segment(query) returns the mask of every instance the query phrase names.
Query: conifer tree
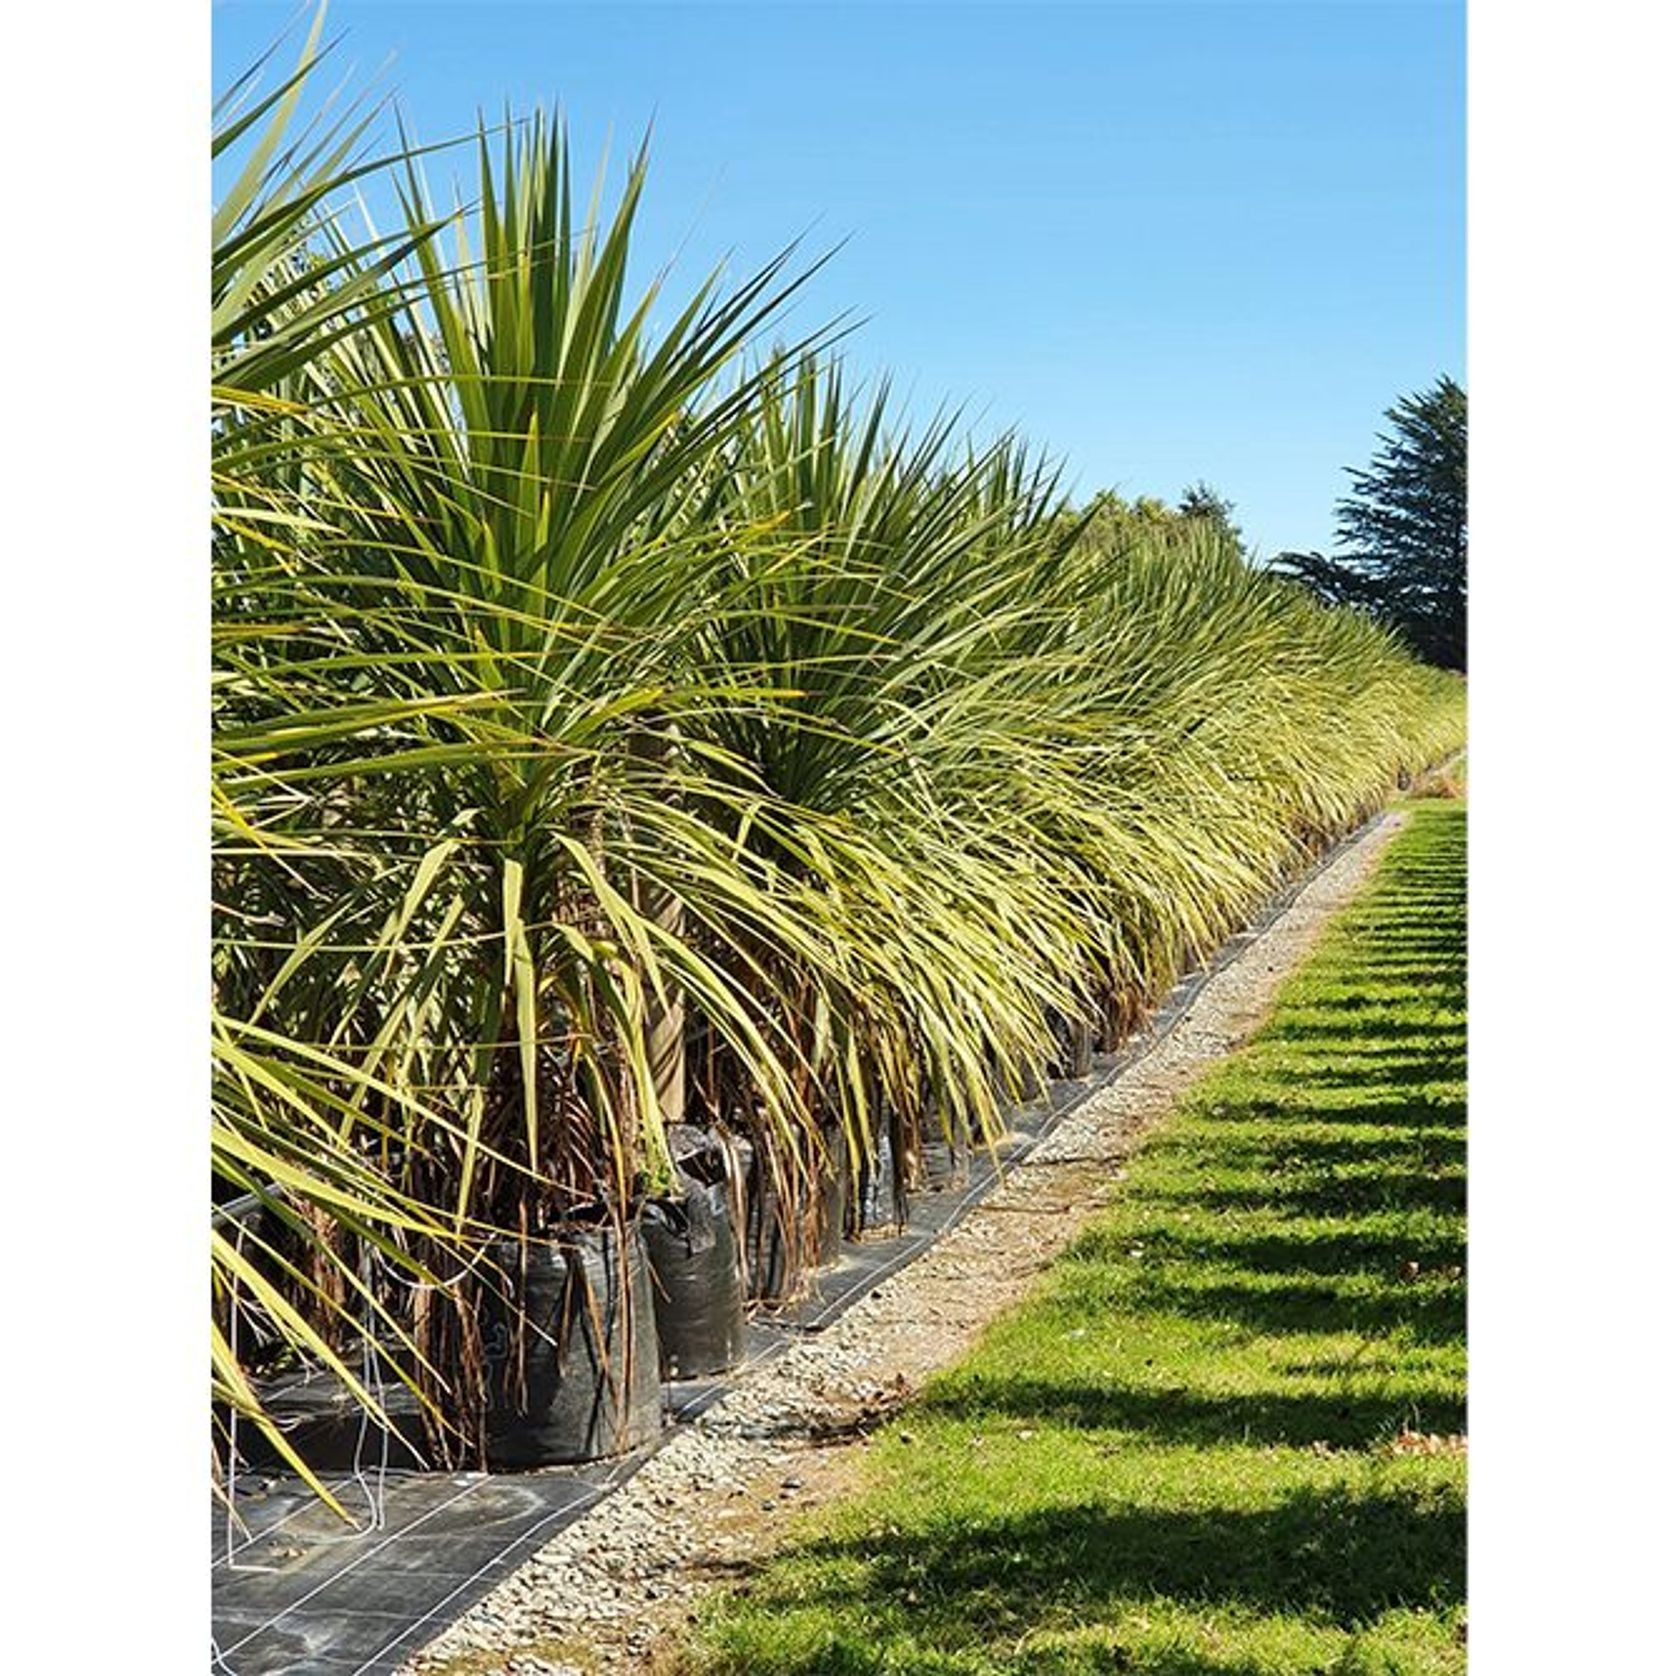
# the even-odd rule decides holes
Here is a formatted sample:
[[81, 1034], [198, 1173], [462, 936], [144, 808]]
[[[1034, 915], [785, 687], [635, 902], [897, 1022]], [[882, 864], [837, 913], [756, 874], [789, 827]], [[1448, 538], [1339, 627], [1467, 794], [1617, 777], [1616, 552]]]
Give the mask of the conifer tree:
[[1337, 507], [1337, 552], [1330, 558], [1315, 552], [1279, 555], [1273, 568], [1298, 578], [1329, 602], [1358, 606], [1399, 631], [1420, 657], [1448, 668], [1466, 668], [1467, 455], [1467, 403], [1465, 390], [1447, 375], [1428, 390], [1404, 397], [1385, 413], [1393, 434], [1383, 435], [1368, 470], [1349, 469], [1353, 488]]

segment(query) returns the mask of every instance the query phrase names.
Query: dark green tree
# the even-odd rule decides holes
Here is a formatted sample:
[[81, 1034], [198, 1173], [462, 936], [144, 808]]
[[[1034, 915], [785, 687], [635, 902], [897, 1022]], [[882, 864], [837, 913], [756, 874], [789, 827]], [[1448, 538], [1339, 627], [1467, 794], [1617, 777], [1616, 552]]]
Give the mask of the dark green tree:
[[1283, 553], [1272, 568], [1300, 579], [1328, 602], [1360, 607], [1398, 631], [1422, 658], [1445, 667], [1466, 669], [1467, 460], [1467, 397], [1463, 388], [1446, 375], [1428, 390], [1402, 398], [1386, 414], [1392, 434], [1382, 434], [1368, 470], [1349, 469], [1353, 490], [1337, 504], [1336, 554]]
[[1243, 533], [1233, 519], [1234, 507], [1230, 500], [1220, 495], [1201, 479], [1184, 490], [1177, 507], [1178, 514], [1185, 519], [1206, 521], [1226, 533], [1244, 551]]

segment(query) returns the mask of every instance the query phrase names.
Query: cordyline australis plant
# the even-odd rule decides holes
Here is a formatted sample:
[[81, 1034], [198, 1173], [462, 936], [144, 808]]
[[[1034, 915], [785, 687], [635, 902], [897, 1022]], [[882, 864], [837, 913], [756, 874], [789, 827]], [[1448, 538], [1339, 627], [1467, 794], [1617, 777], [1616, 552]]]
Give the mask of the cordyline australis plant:
[[[254, 1372], [282, 1351], [325, 1366], [375, 1412], [374, 1373], [419, 1394], [439, 1461], [481, 1461], [487, 1398], [478, 1325], [487, 1254], [505, 1236], [536, 1238], [585, 1215], [625, 1220], [672, 1179], [666, 1128], [684, 1117], [749, 1135], [795, 1237], [825, 1172], [862, 1169], [888, 1131], [900, 1160], [925, 1133], [994, 1138], [1004, 1105], [1045, 1073], [1067, 1020], [1119, 1035], [1300, 860], [1460, 737], [1460, 685], [1416, 666], [1382, 633], [1250, 568], [1216, 530], [1168, 528], [1125, 544], [1066, 511], [1050, 473], [1013, 439], [974, 449], [947, 419], [916, 432], [892, 423], [884, 391], [856, 398], [818, 346], [746, 358], [796, 280], [782, 260], [734, 286], [714, 278], [683, 303], [628, 292], [629, 238], [646, 168], [637, 157], [617, 198], [575, 208], [562, 134], [542, 115], [478, 137], [473, 201], [448, 215], [432, 208], [417, 147], [366, 160], [353, 119], [290, 138], [292, 112], [316, 59], [313, 35], [296, 77], [242, 115], [221, 114], [216, 153], [246, 156], [216, 215], [213, 256], [215, 1197], [254, 1194], [267, 1215], [213, 1231], [215, 1399], [307, 1470], [263, 1412]], [[377, 177], [399, 203], [397, 232], [350, 235], [343, 191]]]
[[[263, 1195], [291, 1238], [262, 1248], [258, 1265], [218, 1233], [220, 1273], [280, 1336], [323, 1358], [347, 1332], [427, 1397], [443, 1456], [479, 1455], [485, 1406], [472, 1259], [494, 1232], [538, 1234], [596, 1206], [617, 1217], [670, 1172], [648, 1044], [654, 1014], [688, 991], [747, 1065], [770, 1124], [792, 1121], [785, 1068], [747, 1003], [670, 922], [743, 917], [765, 939], [796, 931], [728, 860], [731, 840], [686, 817], [668, 782], [683, 718], [755, 696], [693, 684], [682, 647], [729, 602], [715, 539], [669, 527], [697, 462], [749, 411], [750, 389], [715, 395], [716, 378], [779, 298], [777, 267], [728, 292], [707, 286], [660, 336], [624, 301], [628, 235], [644, 169], [637, 162], [614, 215], [574, 224], [562, 139], [539, 117], [496, 146], [480, 139], [481, 196], [446, 265], [412, 154], [401, 170], [406, 224], [398, 240], [350, 242], [282, 163], [260, 178], [296, 216], [294, 238], [260, 243], [242, 287], [252, 309], [218, 367], [216, 608], [218, 667], [217, 1015], [244, 1055], [257, 1040], [285, 1069], [258, 1082], [233, 1061], [215, 1139], [224, 1179]], [[283, 1144], [308, 1166], [316, 1140], [295, 1127], [318, 1117], [329, 1157], [367, 1172], [367, 1191], [343, 1204], [333, 1182], [263, 1172]], [[262, 1424], [228, 1330], [218, 1349], [225, 1399]], [[278, 339], [299, 345], [257, 389], [238, 350]], [[258, 185], [244, 222], [274, 223]], [[286, 1090], [307, 1067], [320, 1087]]]

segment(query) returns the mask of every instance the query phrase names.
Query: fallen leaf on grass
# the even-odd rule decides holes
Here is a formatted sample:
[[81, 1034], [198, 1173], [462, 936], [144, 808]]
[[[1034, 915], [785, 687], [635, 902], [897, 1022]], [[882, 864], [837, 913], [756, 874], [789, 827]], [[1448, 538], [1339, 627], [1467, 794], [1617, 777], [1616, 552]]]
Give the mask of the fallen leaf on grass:
[[1423, 1455], [1464, 1455], [1467, 1451], [1467, 1437], [1463, 1434], [1422, 1434], [1405, 1428], [1381, 1446], [1378, 1452], [1396, 1456]]

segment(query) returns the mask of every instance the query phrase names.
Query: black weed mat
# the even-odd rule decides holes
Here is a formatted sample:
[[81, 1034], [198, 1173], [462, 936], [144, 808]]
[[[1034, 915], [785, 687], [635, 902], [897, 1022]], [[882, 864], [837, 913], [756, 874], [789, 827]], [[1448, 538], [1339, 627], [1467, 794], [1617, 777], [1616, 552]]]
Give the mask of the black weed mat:
[[[619, 1460], [518, 1474], [440, 1473], [393, 1469], [371, 1460], [360, 1473], [329, 1482], [358, 1523], [348, 1528], [292, 1477], [244, 1474], [232, 1488], [241, 1530], [218, 1502], [212, 1509], [212, 1670], [223, 1676], [386, 1676], [611, 1490], [631, 1476], [660, 1445]], [[823, 1330], [958, 1223], [1073, 1110], [1145, 1055], [1180, 1022], [1209, 981], [1277, 920], [1311, 881], [1368, 830], [1365, 825], [1322, 854], [1206, 963], [1182, 977], [1144, 1030], [1115, 1053], [1096, 1055], [1090, 1078], [1052, 1083], [1045, 1097], [1011, 1112], [1009, 1134], [994, 1154], [975, 1154], [963, 1185], [916, 1197], [901, 1228], [846, 1244], [838, 1262], [820, 1273], [800, 1302], [753, 1318], [743, 1367], [719, 1379], [666, 1385], [665, 1441], [724, 1395], [741, 1375], [776, 1358], [800, 1338]]]
[[517, 1476], [368, 1470], [358, 1478], [334, 1479], [331, 1486], [360, 1524], [353, 1532], [291, 1479], [265, 1479], [241, 1488], [237, 1504], [247, 1527], [229, 1547], [225, 1511], [216, 1509], [212, 1584], [213, 1670], [247, 1676], [391, 1671], [639, 1465], [640, 1457], [621, 1461]]

